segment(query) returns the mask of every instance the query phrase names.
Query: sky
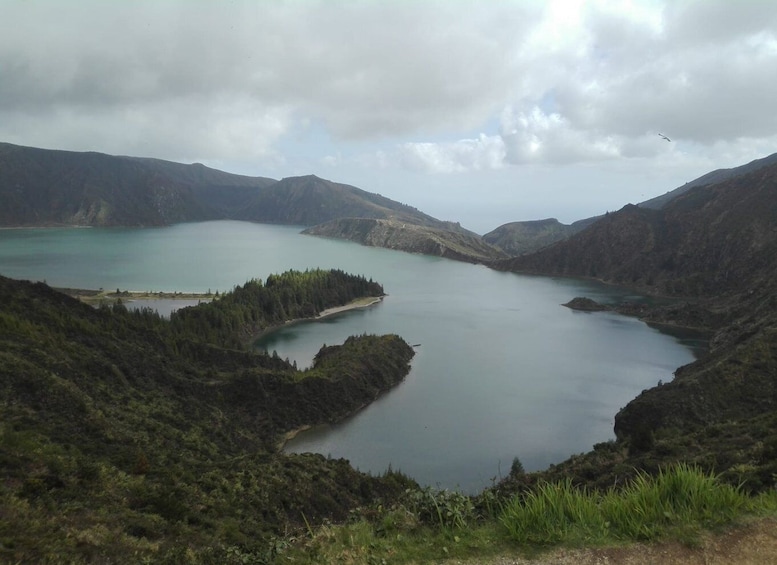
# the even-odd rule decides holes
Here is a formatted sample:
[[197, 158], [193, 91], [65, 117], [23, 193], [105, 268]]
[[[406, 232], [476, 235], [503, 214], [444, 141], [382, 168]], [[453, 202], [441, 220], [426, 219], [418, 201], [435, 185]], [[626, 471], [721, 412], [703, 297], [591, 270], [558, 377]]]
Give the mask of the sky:
[[715, 169], [732, 167], [777, 152], [777, 2], [770, 0], [544, 0], [351, 0], [221, 0], [0, 0], [0, 141], [36, 147], [160, 158], [184, 163], [199, 162], [228, 172], [275, 178], [311, 174], [378, 193], [483, 234], [506, 222], [554, 217], [566, 224], [662, 194]]

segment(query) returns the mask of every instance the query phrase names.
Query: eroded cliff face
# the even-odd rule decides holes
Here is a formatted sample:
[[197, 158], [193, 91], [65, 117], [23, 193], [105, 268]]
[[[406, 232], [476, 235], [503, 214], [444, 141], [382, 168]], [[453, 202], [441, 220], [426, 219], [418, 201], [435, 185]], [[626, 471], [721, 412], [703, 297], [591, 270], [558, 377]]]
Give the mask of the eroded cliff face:
[[350, 240], [368, 246], [381, 247], [414, 253], [426, 254], [475, 263], [507, 257], [505, 253], [485, 242], [480, 236], [462, 229], [457, 231], [433, 228], [393, 219], [343, 218], [305, 229], [304, 234]]

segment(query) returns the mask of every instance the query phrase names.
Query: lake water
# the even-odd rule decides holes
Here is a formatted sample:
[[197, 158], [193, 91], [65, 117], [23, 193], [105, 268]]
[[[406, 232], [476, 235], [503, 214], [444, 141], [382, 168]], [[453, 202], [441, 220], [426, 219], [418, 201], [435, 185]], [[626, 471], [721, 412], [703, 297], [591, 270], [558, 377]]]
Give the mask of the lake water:
[[336, 268], [370, 277], [383, 284], [388, 296], [378, 305], [314, 322], [289, 326], [265, 338], [258, 345], [307, 367], [321, 345], [341, 343], [349, 335], [365, 333], [397, 333], [411, 344], [419, 344], [406, 381], [342, 424], [301, 434], [286, 446], [289, 451], [312, 451], [347, 459], [360, 470], [379, 473], [391, 465], [425, 484], [474, 492], [509, 472], [513, 458], [518, 456], [527, 470], [540, 469], [613, 438], [613, 418], [618, 409], [644, 389], [671, 379], [674, 369], [693, 360], [695, 343], [662, 333], [634, 319], [611, 313], [575, 312], [559, 305], [581, 294], [603, 302], [641, 299], [628, 291], [584, 281], [515, 275], [464, 263], [300, 235], [301, 228], [221, 221], [141, 229], [116, 228], [0, 230], [0, 274], [14, 278], [40, 280], [59, 287], [188, 292], [225, 291], [248, 280], [291, 269]]

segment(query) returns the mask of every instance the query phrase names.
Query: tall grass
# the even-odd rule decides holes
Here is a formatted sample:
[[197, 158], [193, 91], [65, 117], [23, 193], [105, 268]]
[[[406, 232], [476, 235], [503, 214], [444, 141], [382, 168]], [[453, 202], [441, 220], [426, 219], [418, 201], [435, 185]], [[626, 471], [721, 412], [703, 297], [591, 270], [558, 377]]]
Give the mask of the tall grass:
[[601, 507], [617, 536], [626, 539], [654, 539], [671, 527], [686, 529], [696, 527], [711, 527], [731, 522], [752, 504], [752, 500], [738, 488], [719, 482], [714, 475], [704, 473], [696, 468], [685, 465], [679, 465], [659, 472], [654, 478], [641, 473], [621, 492], [610, 491], [602, 498]]
[[777, 489], [750, 499], [741, 489], [721, 483], [716, 477], [686, 464], [664, 469], [656, 476], [640, 474], [623, 488], [603, 493], [575, 487], [570, 480], [543, 484], [533, 491], [503, 503], [495, 498], [485, 498], [476, 510], [463, 494], [427, 488], [407, 491], [403, 502], [389, 508], [379, 507], [371, 521], [363, 517], [342, 526], [325, 525], [297, 542], [288, 544], [279, 563], [318, 564], [426, 563], [449, 559], [489, 561], [492, 556], [514, 553], [516, 540], [529, 552], [541, 547], [556, 544], [579, 545], [603, 545], [623, 541], [667, 538], [694, 543], [705, 529], [736, 520], [748, 514], [777, 515]]
[[502, 512], [501, 521], [508, 531], [511, 537], [522, 543], [543, 545], [556, 543], [571, 538], [597, 538], [606, 532], [607, 525], [601, 513], [596, 495], [585, 490], [573, 487], [570, 479], [557, 483], [545, 483], [523, 497], [517, 497], [507, 504]]
[[545, 483], [533, 492], [515, 498], [506, 504], [500, 519], [512, 539], [522, 543], [545, 545], [562, 542], [601, 541], [608, 538], [627, 540], [649, 540], [671, 534], [683, 536], [697, 532], [702, 528], [729, 523], [746, 511], [755, 509], [758, 499], [751, 499], [738, 488], [720, 483], [714, 475], [706, 474], [697, 468], [681, 464], [661, 471], [656, 477], [641, 473], [622, 490], [610, 490], [604, 494], [575, 488], [569, 480], [558, 483]]

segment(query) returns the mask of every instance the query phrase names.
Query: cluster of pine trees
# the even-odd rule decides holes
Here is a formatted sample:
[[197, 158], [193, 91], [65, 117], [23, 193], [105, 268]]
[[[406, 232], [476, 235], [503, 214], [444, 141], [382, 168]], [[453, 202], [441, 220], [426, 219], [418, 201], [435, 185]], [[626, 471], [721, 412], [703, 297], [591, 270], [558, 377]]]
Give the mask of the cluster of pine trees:
[[249, 338], [289, 320], [314, 317], [326, 309], [347, 304], [359, 298], [384, 296], [384, 291], [381, 285], [362, 276], [352, 275], [339, 270], [288, 271], [281, 274], [268, 276], [264, 282], [254, 279], [241, 286], [237, 286], [217, 300], [197, 307], [179, 310], [171, 316], [170, 330], [179, 337], [189, 336], [225, 347], [237, 348]]

